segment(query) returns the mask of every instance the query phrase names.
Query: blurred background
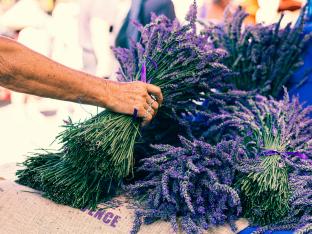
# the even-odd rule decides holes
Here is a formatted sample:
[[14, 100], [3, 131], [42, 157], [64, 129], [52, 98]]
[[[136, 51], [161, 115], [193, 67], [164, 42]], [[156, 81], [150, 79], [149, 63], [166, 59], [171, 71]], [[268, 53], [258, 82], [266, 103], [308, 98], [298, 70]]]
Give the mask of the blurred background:
[[[114, 74], [118, 66], [110, 49], [111, 46], [115, 46], [116, 39], [121, 36], [124, 23], [131, 6], [131, 0], [0, 0], [0, 34], [17, 40], [26, 46], [66, 66], [104, 78], [114, 79]], [[70, 117], [75, 121], [83, 120], [101, 110], [97, 108], [89, 106], [41, 98], [13, 92], [0, 87], [0, 165], [12, 162], [21, 162], [26, 154], [41, 148], [58, 148], [57, 143], [50, 144], [61, 129], [62, 122]], [[200, 20], [218, 22], [222, 20], [224, 8], [228, 7], [233, 8], [241, 5], [250, 14], [245, 24], [252, 24], [259, 23], [270, 24], [278, 21], [280, 14], [284, 11], [283, 25], [297, 20], [301, 6], [305, 5], [306, 0], [198, 0]], [[172, 0], [175, 14], [179, 20], [183, 22], [187, 11], [193, 0]]]

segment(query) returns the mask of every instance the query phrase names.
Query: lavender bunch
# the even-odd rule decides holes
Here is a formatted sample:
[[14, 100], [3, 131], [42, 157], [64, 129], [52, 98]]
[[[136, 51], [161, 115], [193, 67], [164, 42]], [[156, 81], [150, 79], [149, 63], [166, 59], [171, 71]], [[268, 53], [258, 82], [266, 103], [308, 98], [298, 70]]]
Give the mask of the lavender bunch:
[[[186, 130], [185, 131], [188, 136], [192, 136], [198, 139], [201, 139], [212, 144], [216, 144], [222, 140], [232, 140], [234, 135], [234, 137], [239, 135], [235, 120], [234, 121], [229, 118], [225, 120], [224, 124], [229, 128], [221, 127], [222, 121], [220, 121], [225, 115], [227, 112], [226, 108], [230, 108], [234, 106], [238, 103], [242, 105], [248, 105], [248, 100], [254, 98], [254, 94], [252, 92], [248, 92], [239, 90], [230, 90], [223, 93], [218, 92], [213, 95], [206, 98], [202, 105], [196, 107], [196, 110], [183, 116], [183, 120], [180, 120], [182, 126], [185, 126]], [[234, 126], [233, 128], [232, 123]]]
[[289, 180], [289, 184], [291, 195], [289, 201], [290, 206], [287, 215], [282, 219], [275, 223], [270, 224], [256, 230], [254, 234], [259, 234], [263, 233], [268, 230], [295, 230], [294, 234], [307, 234], [311, 233], [312, 223], [312, 206], [311, 208], [312, 200], [312, 164], [306, 161], [301, 160], [295, 157], [288, 157], [287, 163], [290, 167]]
[[[169, 116], [173, 118], [182, 112], [186, 112], [193, 108], [194, 102], [212, 94], [211, 89], [225, 90], [224, 80], [231, 74], [227, 67], [219, 62], [225, 54], [222, 50], [208, 50], [204, 41], [200, 36], [197, 36], [195, 24], [196, 18], [196, 5], [191, 7], [187, 20], [190, 22], [186, 25], [180, 25], [177, 20], [172, 22], [164, 16], [157, 17], [153, 14], [151, 23], [145, 27], [137, 25], [141, 33], [141, 41], [137, 43], [130, 49], [118, 48], [114, 49], [115, 55], [119, 62], [121, 67], [118, 73], [118, 81], [128, 82], [139, 80], [159, 86], [162, 90], [165, 100], [162, 107], [159, 111], [159, 116]], [[109, 170], [109, 174], [118, 177], [123, 177], [129, 175], [132, 170], [133, 162], [133, 146], [139, 132], [139, 121], [133, 122], [131, 117], [118, 114], [108, 113], [106, 111], [98, 115], [88, 121], [72, 126], [58, 137], [65, 143], [70, 142], [70, 145], [76, 145], [80, 143], [82, 138], [91, 145], [96, 146], [97, 150], [101, 152], [109, 152], [104, 163], [99, 162], [98, 165], [103, 165], [101, 169], [106, 172], [108, 168], [116, 168], [116, 175]], [[132, 139], [126, 146], [124, 139]], [[73, 158], [72, 163], [77, 162], [77, 158]], [[116, 132], [110, 135], [107, 132]], [[129, 128], [129, 132], [124, 130]], [[115, 146], [119, 150], [114, 150]], [[67, 160], [72, 160], [68, 156]]]
[[[162, 107], [157, 115], [172, 119], [184, 112], [187, 112], [194, 108], [194, 102], [213, 94], [212, 89], [224, 90], [226, 86], [224, 81], [231, 73], [220, 61], [224, 55], [223, 50], [207, 48], [205, 35], [197, 35], [195, 23], [196, 19], [196, 5], [193, 5], [187, 17], [188, 23], [184, 25], [179, 24], [177, 20], [171, 21], [163, 16], [152, 16], [152, 22], [145, 27], [137, 25], [141, 33], [141, 40], [129, 49], [118, 48], [114, 50], [121, 67], [118, 73], [119, 81], [129, 82], [138, 80], [151, 83], [160, 87], [165, 100]], [[69, 123], [64, 131], [56, 138], [63, 144], [60, 160], [52, 165], [46, 161], [40, 169], [28, 168], [25, 162], [26, 170], [32, 170], [38, 178], [36, 181], [42, 181], [42, 187], [46, 196], [57, 202], [80, 208], [87, 206], [94, 207], [104, 199], [117, 192], [123, 178], [133, 174], [134, 156], [134, 147], [140, 134], [140, 120], [135, 120], [130, 116], [114, 113], [106, 110], [88, 120], [80, 123]], [[34, 182], [25, 178], [27, 174], [20, 171], [18, 175], [20, 181], [32, 187]], [[38, 161], [43, 162], [39, 157]]]
[[127, 82], [137, 80], [142, 68], [147, 73], [143, 80], [161, 87], [165, 98], [163, 108], [159, 110], [165, 115], [175, 118], [178, 113], [190, 111], [194, 109], [194, 101], [198, 101], [213, 94], [212, 89], [216, 89], [221, 92], [227, 90], [230, 86], [225, 84], [225, 80], [232, 76], [232, 72], [225, 66], [221, 62], [226, 54], [224, 50], [211, 48], [206, 42], [207, 38], [205, 35], [197, 35], [196, 26], [195, 24], [197, 11], [196, 4], [191, 6], [186, 19], [190, 24], [183, 26], [176, 20], [172, 22], [164, 16], [158, 17], [152, 13], [152, 22], [145, 27], [138, 25], [142, 36], [141, 43], [137, 43], [134, 48], [129, 49], [119, 48], [114, 49], [116, 56], [119, 61], [121, 68], [118, 73], [118, 81]]
[[225, 49], [229, 54], [223, 62], [237, 74], [235, 78], [230, 80], [238, 90], [254, 91], [261, 95], [277, 97], [281, 94], [282, 88], [297, 69], [303, 65], [302, 56], [305, 47], [311, 35], [303, 36], [303, 28], [305, 20], [306, 8], [304, 6], [297, 25], [292, 28], [290, 23], [283, 29], [280, 24], [283, 16], [280, 19], [278, 23], [266, 26], [260, 24], [243, 27], [243, 23], [248, 14], [242, 8], [238, 8], [232, 15], [229, 10], [226, 12], [224, 22], [220, 25], [206, 25], [206, 29], [202, 33], [207, 34], [215, 47]]
[[198, 140], [190, 141], [180, 136], [181, 145], [178, 147], [167, 145], [158, 145], [152, 146], [160, 153], [141, 160], [141, 165], [137, 170], [145, 172], [146, 176], [142, 179], [137, 181], [134, 185], [130, 185], [128, 189], [131, 195], [141, 201], [141, 209], [136, 210], [136, 216], [134, 226], [131, 233], [137, 233], [142, 223], [148, 224], [160, 219], [170, 222], [174, 231], [178, 232], [178, 220], [181, 220], [182, 230], [189, 234], [202, 233], [202, 230], [219, 225], [230, 223], [233, 230], [235, 230], [234, 222], [237, 218], [241, 211], [240, 199], [236, 190], [231, 187], [234, 181], [234, 158], [240, 158], [244, 156], [244, 152], [240, 148], [239, 141], [223, 141], [215, 146], [209, 144]]
[[[18, 183], [42, 191], [42, 195], [52, 200], [57, 203], [64, 204], [79, 208], [85, 207], [96, 208], [96, 206], [100, 201], [104, 202], [116, 195], [120, 192], [120, 187], [121, 181], [105, 176], [97, 171], [98, 169], [95, 164], [87, 166], [80, 166], [78, 160], [80, 156], [90, 154], [90, 151], [95, 149], [87, 142], [81, 140], [80, 144], [74, 145], [70, 148], [65, 145], [60, 152], [43, 151], [30, 156], [26, 161], [21, 164], [24, 168], [17, 171]], [[78, 159], [75, 165], [66, 160], [67, 155], [75, 156]], [[66, 126], [68, 127], [74, 123], [69, 122]]]
[[[292, 227], [299, 228], [306, 224], [306, 219], [311, 217], [311, 211], [306, 210], [308, 213], [303, 212], [306, 202], [311, 201], [309, 195], [304, 199], [302, 199], [305, 195], [310, 194], [312, 188], [307, 186], [304, 191], [309, 192], [304, 195], [300, 193], [300, 188], [293, 185], [294, 178], [299, 178], [302, 176], [311, 176], [312, 150], [312, 120], [308, 117], [312, 109], [312, 107], [304, 108], [300, 105], [298, 98], [293, 98], [291, 102], [286, 91], [283, 101], [276, 101], [271, 98], [267, 98], [258, 95], [252, 99], [247, 100], [243, 106], [242, 102], [237, 102], [235, 106], [229, 106], [225, 108], [218, 114], [208, 114], [209, 119], [207, 124], [211, 125], [210, 134], [217, 132], [224, 132], [224, 138], [228, 140], [234, 137], [242, 136], [244, 148], [248, 155], [249, 160], [238, 161], [236, 167], [239, 173], [236, 181], [236, 185], [239, 190], [243, 206], [243, 214], [250, 219], [256, 224], [264, 225], [273, 224], [266, 227], [285, 229], [286, 224]], [[299, 198], [297, 206], [293, 201]], [[298, 192], [301, 197], [297, 197]]]
[[18, 170], [16, 174], [19, 178], [18, 183], [23, 185], [30, 186], [31, 184], [31, 187], [37, 190], [43, 190], [42, 185], [43, 187], [42, 181], [39, 175], [38, 176], [41, 167], [49, 163], [51, 163], [55, 164], [60, 161], [61, 155], [61, 154], [49, 152], [47, 151], [42, 151], [45, 153], [37, 153], [33, 155], [35, 156], [29, 158], [19, 166], [25, 166], [25, 169], [21, 170]]

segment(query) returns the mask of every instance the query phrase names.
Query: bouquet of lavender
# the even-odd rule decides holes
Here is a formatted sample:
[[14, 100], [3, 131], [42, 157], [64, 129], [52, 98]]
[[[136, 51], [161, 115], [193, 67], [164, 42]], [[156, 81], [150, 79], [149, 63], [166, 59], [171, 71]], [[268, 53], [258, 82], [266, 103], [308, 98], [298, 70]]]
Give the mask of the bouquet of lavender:
[[[250, 92], [233, 89], [223, 93], [218, 92], [213, 95], [206, 98], [202, 105], [197, 106], [196, 110], [183, 116], [182, 118], [183, 119], [179, 118], [181, 124], [186, 130], [184, 131], [187, 135], [204, 141], [214, 145], [218, 143], [223, 140], [233, 140], [233, 137], [238, 136], [237, 128], [232, 128], [232, 123], [235, 127], [238, 124], [230, 118], [225, 119], [223, 123], [218, 121], [214, 122], [215, 119], [218, 120], [222, 118], [226, 112], [224, 109], [233, 107], [239, 102], [243, 106], [248, 104], [248, 100], [254, 97], [254, 93]], [[227, 126], [228, 128], [222, 127]]]
[[[95, 206], [106, 197], [115, 193], [123, 178], [132, 173], [134, 160], [134, 146], [140, 133], [140, 120], [135, 120], [130, 116], [105, 111], [84, 122], [75, 124], [71, 122], [65, 126], [66, 130], [57, 137], [63, 145], [58, 160], [43, 160], [44, 154], [25, 162], [26, 169], [18, 171], [19, 182], [29, 186], [42, 189], [45, 195], [54, 201], [76, 207]], [[176, 20], [172, 22], [164, 16], [152, 16], [152, 22], [145, 27], [138, 25], [141, 35], [141, 41], [129, 49], [118, 48], [113, 50], [121, 66], [118, 75], [118, 80], [126, 82], [138, 80], [151, 83], [160, 87], [163, 93], [165, 102], [157, 115], [173, 117], [187, 111], [194, 106], [194, 101], [198, 101], [214, 93], [210, 90], [216, 89], [220, 90], [224, 89], [225, 78], [231, 73], [220, 61], [224, 55], [223, 50], [213, 49], [207, 46], [205, 36], [197, 35], [195, 26], [196, 16], [196, 7], [194, 3], [187, 17], [188, 24], [180, 25]], [[33, 175], [27, 178], [29, 174]]]
[[[308, 117], [312, 109], [312, 107], [304, 108], [300, 105], [298, 99], [294, 98], [290, 101], [286, 92], [283, 101], [277, 101], [260, 96], [257, 96], [243, 105], [238, 101], [235, 106], [229, 106], [222, 111], [222, 114], [214, 115], [210, 115], [210, 119], [208, 124], [216, 126], [211, 128], [213, 132], [223, 131], [226, 138], [232, 137], [240, 135], [243, 139], [243, 147], [247, 153], [249, 160], [237, 161], [236, 169], [239, 173], [236, 179], [236, 186], [240, 191], [240, 196], [243, 207], [243, 213], [246, 217], [251, 219], [255, 224], [266, 225], [259, 232], [268, 229], [281, 229], [290, 228], [299, 229], [311, 221], [311, 208], [306, 208], [312, 199], [309, 179], [312, 174], [312, 120]], [[308, 181], [302, 181], [305, 177]], [[303, 187], [298, 187], [299, 183]]]
[[240, 199], [236, 190], [231, 187], [234, 181], [234, 158], [238, 159], [244, 157], [244, 151], [240, 150], [240, 146], [239, 141], [223, 141], [214, 146], [204, 142], [197, 140], [190, 141], [180, 136], [181, 143], [179, 147], [167, 145], [160, 145], [152, 146], [160, 153], [141, 160], [141, 165], [137, 171], [143, 171], [146, 175], [144, 179], [139, 180], [128, 188], [131, 195], [141, 201], [140, 208], [136, 212], [136, 216], [134, 226], [131, 233], [137, 233], [141, 225], [143, 220], [146, 225], [160, 219], [170, 222], [174, 231], [178, 232], [178, 219], [181, 220], [182, 228], [187, 234], [202, 233], [202, 229], [207, 229], [215, 226], [230, 223], [234, 232], [236, 228], [234, 223], [241, 211]]
[[290, 23], [285, 28], [281, 28], [280, 24], [283, 17], [281, 17], [279, 22], [268, 26], [264, 26], [260, 24], [247, 26], [243, 29], [243, 23], [248, 14], [239, 7], [233, 15], [227, 10], [224, 21], [221, 25], [207, 25], [203, 33], [208, 35], [215, 47], [225, 49], [229, 54], [223, 62], [237, 74], [234, 79], [229, 80], [240, 90], [253, 91], [258, 94], [265, 95], [270, 95], [277, 98], [281, 93], [283, 87], [295, 71], [303, 64], [302, 57], [303, 51], [305, 46], [311, 37], [311, 35], [303, 36], [303, 26], [305, 21], [304, 16], [307, 8], [303, 8], [298, 24], [292, 28]]

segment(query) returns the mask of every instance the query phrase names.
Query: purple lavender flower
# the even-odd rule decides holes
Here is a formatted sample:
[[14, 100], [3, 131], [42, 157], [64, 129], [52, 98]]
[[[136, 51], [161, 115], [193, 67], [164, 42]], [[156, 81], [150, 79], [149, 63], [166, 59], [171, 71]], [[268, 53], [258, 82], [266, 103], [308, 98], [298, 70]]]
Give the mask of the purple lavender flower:
[[311, 192], [310, 179], [312, 172], [312, 166], [311, 162], [312, 156], [312, 121], [309, 117], [312, 107], [303, 107], [299, 102], [297, 97], [290, 98], [285, 91], [284, 99], [279, 101], [261, 96], [250, 97], [246, 96], [233, 102], [227, 100], [228, 105], [215, 112], [207, 108], [204, 120], [207, 127], [209, 126], [203, 137], [211, 142], [213, 137], [215, 141], [235, 139], [239, 136], [242, 137], [241, 159], [235, 162], [235, 168], [239, 172], [236, 181], [236, 185], [240, 192], [240, 198], [243, 205], [243, 215], [255, 223], [265, 225], [258, 233], [262, 233], [266, 230], [272, 228], [277, 230], [287, 226], [299, 231], [305, 223], [306, 217], [312, 217], [311, 209], [308, 204], [311, 204]]
[[145, 83], [146, 83], [146, 64], [144, 63], [142, 64], [141, 73], [141, 81]]
[[[146, 196], [141, 208], [144, 214], [144, 219], [155, 218], [167, 220], [169, 216], [174, 229], [176, 220], [180, 216], [182, 219], [182, 228], [187, 233], [200, 233], [202, 229], [206, 229], [213, 225], [221, 225], [227, 222], [230, 222], [229, 217], [238, 217], [241, 210], [239, 197], [235, 189], [231, 188], [234, 178], [234, 158], [239, 157], [239, 141], [223, 141], [215, 146], [209, 144], [198, 140], [190, 140], [180, 137], [181, 143], [180, 147], [165, 145], [156, 145], [154, 147], [158, 154], [142, 159], [138, 170], [143, 171], [146, 175], [144, 179], [129, 186], [129, 192], [137, 198]], [[133, 230], [137, 231], [141, 223], [136, 223]], [[171, 207], [170, 211], [167, 207]]]
[[[203, 37], [198, 34], [195, 26], [196, 16], [194, 12], [189, 15], [188, 22], [182, 25], [163, 16], [152, 16], [152, 22], [144, 27], [135, 23], [142, 35], [140, 42], [131, 42], [130, 49], [113, 48], [120, 65], [118, 73], [118, 80], [124, 82], [141, 81], [148, 82], [161, 88], [165, 101], [150, 125], [141, 131], [140, 126], [141, 119], [136, 119], [106, 110], [86, 121], [68, 126], [58, 137], [64, 148], [59, 152], [62, 156], [59, 164], [51, 163], [51, 167], [46, 167], [43, 173], [36, 173], [37, 179], [43, 184], [45, 195], [58, 202], [76, 207], [90, 205], [94, 207], [102, 200], [118, 190], [123, 179], [133, 172], [134, 162], [138, 162], [140, 158], [152, 155], [157, 150], [149, 148], [149, 144], [168, 143], [177, 142], [177, 136], [191, 134], [186, 122], [180, 117], [197, 109], [197, 103], [207, 96], [214, 96], [216, 91], [221, 92], [228, 89], [228, 85], [224, 81], [229, 78], [231, 73], [228, 68], [221, 64], [218, 54], [223, 57], [223, 53], [212, 48], [208, 49], [204, 42]], [[176, 193], [181, 191], [180, 180], [185, 180], [184, 168], [175, 168], [168, 172], [168, 180], [164, 180], [164, 192], [166, 187], [173, 188]], [[157, 195], [160, 191], [156, 190], [151, 195], [155, 205], [162, 205], [162, 199]], [[191, 196], [188, 192], [195, 184], [190, 181], [187, 185], [183, 184], [185, 199]], [[168, 218], [164, 212], [156, 211], [151, 219], [159, 216]], [[163, 171], [167, 170], [166, 165], [158, 165], [152, 170]], [[176, 204], [172, 202], [172, 208], [181, 206], [179, 200]], [[167, 200], [172, 201], [172, 194], [168, 191]], [[195, 170], [199, 165], [193, 166], [191, 162], [187, 165]], [[172, 184], [171, 175], [176, 176], [176, 182]], [[29, 181], [30, 186], [38, 181]], [[191, 209], [192, 200], [187, 201]], [[57, 166], [66, 164], [66, 168]], [[149, 163], [144, 170], [149, 170]], [[211, 172], [211, 177], [216, 176]], [[40, 177], [44, 174], [44, 179]]]
[[304, 16], [307, 8], [303, 8], [299, 22], [296, 26], [290, 28], [290, 24], [283, 28], [281, 26], [282, 16], [277, 24], [266, 26], [260, 24], [244, 27], [243, 22], [248, 15], [240, 6], [233, 14], [228, 8], [223, 22], [219, 25], [207, 25], [202, 33], [206, 34], [207, 42], [216, 48], [223, 48], [228, 52], [228, 56], [222, 61], [238, 75], [233, 79], [229, 80], [237, 89], [251, 91], [255, 91], [261, 95], [278, 97], [281, 93], [284, 85], [287, 85], [288, 81], [291, 76], [302, 64], [302, 57], [308, 38], [312, 37], [308, 34], [304, 40], [303, 35]]

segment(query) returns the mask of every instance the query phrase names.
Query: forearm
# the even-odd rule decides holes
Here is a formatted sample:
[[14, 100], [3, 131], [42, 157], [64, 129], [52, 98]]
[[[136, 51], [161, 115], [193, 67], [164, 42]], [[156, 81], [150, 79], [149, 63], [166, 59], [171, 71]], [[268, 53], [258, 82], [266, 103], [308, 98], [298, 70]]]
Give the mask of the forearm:
[[78, 71], [73, 70], [55, 62], [9, 39], [0, 37], [0, 85], [12, 90], [44, 97], [52, 98], [69, 101], [78, 102], [105, 107], [108, 101], [108, 81], [97, 78]]

